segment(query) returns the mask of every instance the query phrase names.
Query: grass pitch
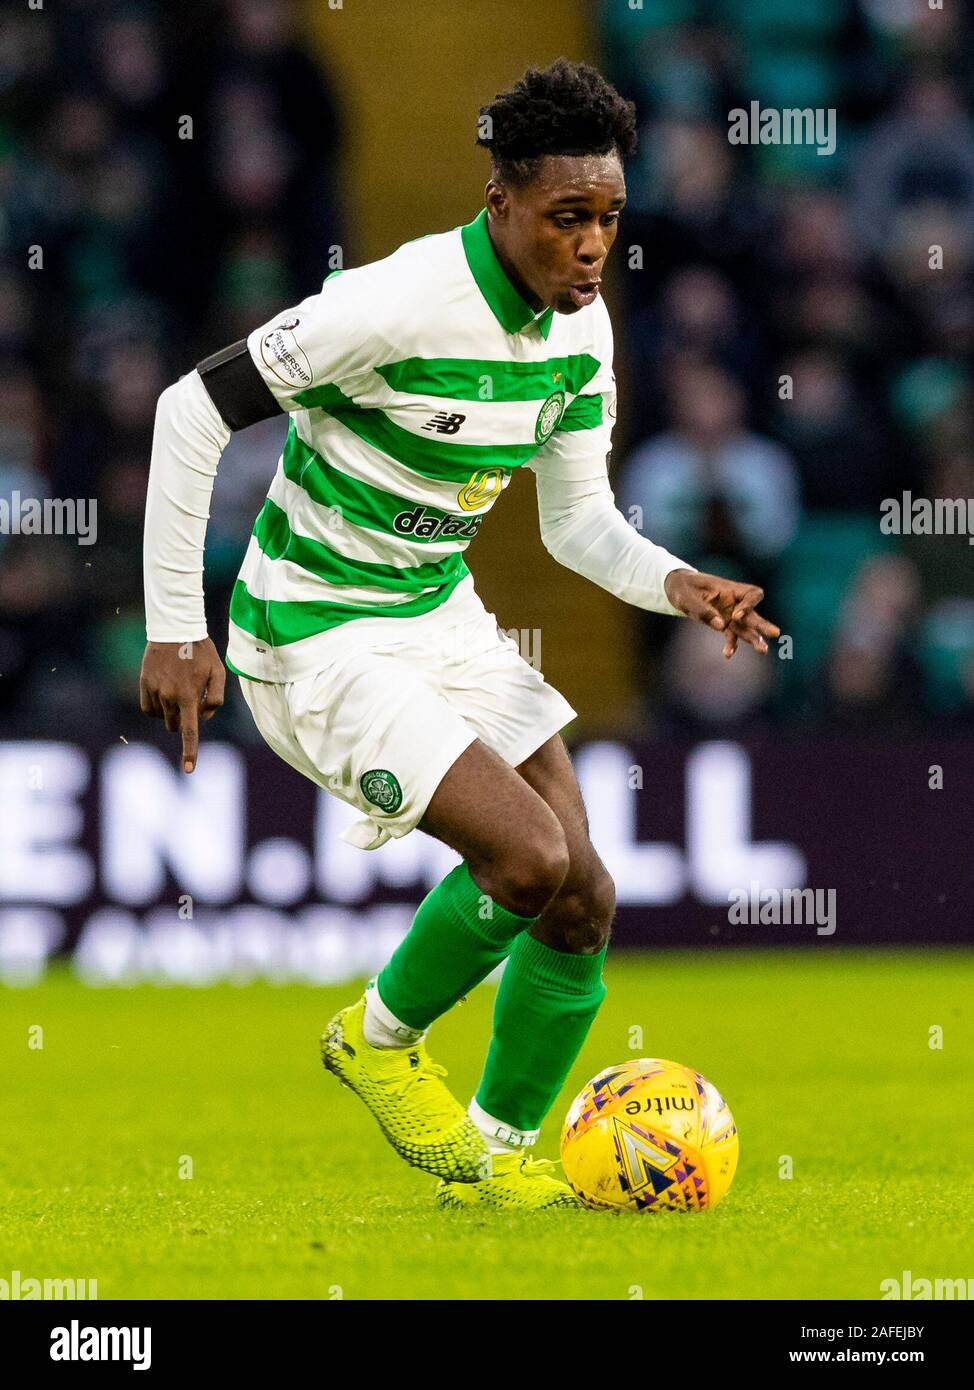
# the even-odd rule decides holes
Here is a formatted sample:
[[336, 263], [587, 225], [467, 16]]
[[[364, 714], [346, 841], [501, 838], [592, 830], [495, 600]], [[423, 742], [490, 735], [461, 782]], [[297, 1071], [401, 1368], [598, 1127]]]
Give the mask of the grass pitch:
[[[560, 1122], [573, 1095], [596, 1070], [630, 1056], [659, 1055], [689, 1063], [712, 1079], [729, 1101], [741, 1132], [741, 1161], [731, 1193], [713, 1213], [634, 1216], [571, 1210], [500, 1217], [439, 1211], [431, 1204], [435, 1181], [398, 1161], [359, 1101], [322, 1071], [316, 1047], [321, 1027], [357, 990], [293, 987], [86, 989], [62, 972], [35, 988], [0, 992], [0, 1278], [95, 1278], [100, 1298], [496, 1299], [879, 1298], [882, 1279], [972, 1277], [974, 957], [945, 951], [847, 952], [823, 948], [804, 952], [667, 953], [609, 958], [607, 999], [580, 1059], [542, 1134], [537, 1154], [556, 1158]], [[430, 1051], [450, 1069], [449, 1085], [466, 1101], [478, 1081], [495, 990], [485, 985], [433, 1028]], [[27, 1047], [33, 1025], [43, 1027], [43, 1049]], [[933, 1026], [943, 1028], [943, 1049], [928, 1046]]]

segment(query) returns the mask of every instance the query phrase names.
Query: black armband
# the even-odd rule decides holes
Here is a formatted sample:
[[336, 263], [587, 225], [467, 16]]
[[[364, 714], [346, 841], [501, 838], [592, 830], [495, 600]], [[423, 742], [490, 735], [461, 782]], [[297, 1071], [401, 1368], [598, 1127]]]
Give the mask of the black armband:
[[230, 431], [239, 430], [282, 412], [283, 408], [277, 401], [255, 365], [244, 339], [219, 351], [200, 362], [196, 368], [210, 397]]

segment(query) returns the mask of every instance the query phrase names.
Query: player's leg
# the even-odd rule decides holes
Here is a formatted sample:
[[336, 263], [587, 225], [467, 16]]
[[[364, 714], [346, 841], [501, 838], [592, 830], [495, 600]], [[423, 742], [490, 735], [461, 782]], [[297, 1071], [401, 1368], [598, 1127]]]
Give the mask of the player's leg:
[[[442, 667], [440, 684], [451, 705], [550, 812], [561, 828], [569, 854], [567, 881], [511, 941], [512, 948], [497, 996], [494, 1033], [486, 1079], [470, 1109], [496, 1156], [493, 1179], [458, 1190], [441, 1184], [440, 1201], [482, 1201], [491, 1206], [546, 1206], [574, 1202], [569, 1188], [545, 1175], [542, 1164], [526, 1158], [528, 1148], [578, 1052], [604, 993], [601, 976], [605, 937], [612, 914], [612, 884], [589, 842], [583, 805], [569, 760], [557, 732], [576, 714], [569, 704], [521, 655], [517, 644], [502, 631], [474, 594], [469, 596], [463, 608], [462, 637]], [[469, 821], [469, 793], [445, 826], [429, 816], [423, 826], [471, 858], [481, 854], [482, 876], [487, 883], [480, 824]]]
[[[478, 1205], [499, 1210], [577, 1205], [569, 1186], [553, 1177], [550, 1163], [526, 1156], [580, 1051], [606, 991], [601, 974], [615, 903], [613, 883], [590, 841], [586, 814], [574, 772], [560, 736], [553, 737], [517, 768], [526, 786], [547, 806], [561, 827], [569, 853], [568, 873], [540, 913], [514, 937], [495, 1003], [492, 1036], [482, 1080], [468, 1111], [492, 1151], [492, 1176], [473, 1184], [441, 1182], [437, 1200], [446, 1207]], [[445, 837], [444, 825], [430, 827]]]
[[[442, 1083], [443, 1069], [429, 1060], [422, 1039], [427, 1027], [481, 981], [508, 954], [512, 941], [532, 925], [560, 886], [569, 865], [565, 835], [550, 808], [509, 765], [475, 739], [453, 763], [434, 792], [421, 824], [467, 857], [425, 897], [404, 940], [359, 1003], [341, 1011], [329, 1024], [321, 1045], [325, 1066], [352, 1087], [371, 1109], [400, 1157], [461, 1187], [475, 1185], [490, 1169], [489, 1151], [479, 1130]], [[538, 1174], [526, 1195], [537, 1205], [571, 1200], [570, 1191]], [[516, 1204], [526, 1205], [523, 1180], [517, 1182]]]
[[[399, 1015], [418, 1009], [416, 1020], [435, 1017], [509, 954], [505, 980], [517, 960], [515, 988], [501, 986], [490, 1061], [496, 1115], [512, 1115], [509, 1124], [492, 1120], [472, 1101], [471, 1113], [492, 1154], [492, 1174], [476, 1183], [441, 1181], [437, 1199], [444, 1207], [463, 1207], [471, 1203], [498, 1210], [541, 1209], [578, 1205], [570, 1188], [552, 1175], [553, 1163], [532, 1160], [516, 1146], [494, 1141], [499, 1131], [509, 1138], [512, 1124], [536, 1118], [538, 1126], [573, 1061], [600, 999], [586, 983], [591, 975], [600, 978], [601, 956], [587, 955], [580, 973], [574, 957], [528, 935], [544, 922], [570, 870], [569, 839], [558, 815], [518, 772], [478, 741], [459, 759], [440, 785], [420, 826], [465, 856], [452, 876], [472, 887], [473, 896], [457, 901], [441, 932], [421, 914], [377, 983], [387, 999], [399, 999]], [[567, 930], [568, 914], [588, 916], [581, 904], [588, 899], [579, 855], [579, 878], [563, 915], [552, 917], [543, 932], [554, 941], [578, 941], [576, 930]], [[434, 988], [436, 976], [453, 980], [449, 998]], [[462, 987], [458, 983], [458, 961], [464, 961], [470, 974]], [[528, 1101], [513, 1097], [520, 1086], [527, 1087]], [[470, 937], [481, 939], [480, 951], [470, 952]], [[579, 846], [588, 841], [583, 825], [576, 836]], [[523, 1043], [526, 1056], [516, 1059], [512, 1052]], [[513, 915], [503, 904], [514, 903], [521, 911]], [[491, 809], [487, 816], [480, 813], [486, 797]], [[593, 947], [590, 930], [583, 944]], [[450, 875], [433, 894], [449, 885]]]
[[276, 752], [312, 780], [369, 813], [394, 836], [409, 832], [434, 800], [444, 823], [456, 823], [456, 847], [468, 847], [481, 883], [473, 879], [465, 861], [425, 898], [410, 932], [381, 977], [399, 1014], [382, 1005], [376, 989], [339, 1012], [326, 1026], [321, 1046], [323, 1065], [363, 1100], [400, 1156], [431, 1173], [462, 1182], [475, 1182], [491, 1166], [485, 1141], [443, 1081], [444, 1069], [430, 1060], [422, 1040], [423, 1029], [505, 958], [512, 938], [533, 920], [559, 886], [567, 867], [567, 850], [558, 819], [511, 767], [481, 744], [457, 713], [408, 664], [365, 650], [302, 682], [280, 685], [248, 682], [243, 690], [261, 733]]
[[567, 841], [558, 816], [514, 768], [575, 714], [570, 705], [523, 661], [513, 640], [503, 636], [471, 587], [454, 603], [447, 604], [429, 630], [412, 640], [415, 661], [435, 653], [437, 709], [432, 712], [433, 740], [455, 720], [477, 741], [452, 763], [431, 790], [418, 826], [456, 850], [464, 860], [424, 901], [405, 941], [378, 979], [376, 993], [393, 1018], [375, 1020], [386, 1028], [386, 1041], [394, 1043], [405, 1025], [421, 1030], [504, 959], [513, 941], [535, 921], [562, 883], [569, 864]]
[[470, 1111], [494, 1151], [531, 1145], [579, 1053], [606, 992], [601, 973], [615, 907], [614, 884], [590, 841], [586, 812], [571, 762], [560, 735], [554, 736], [518, 767], [519, 774], [557, 816], [569, 849], [569, 869], [561, 885], [530, 928], [515, 940], [496, 998], [493, 1033], [483, 1076]]
[[426, 895], [405, 938], [363, 998], [340, 1011], [325, 1029], [322, 1045], [323, 1064], [365, 1101], [401, 1157], [431, 1172], [470, 1183], [480, 1177], [487, 1152], [482, 1136], [442, 1081], [443, 1069], [429, 1059], [422, 1039], [427, 1028], [506, 958], [514, 939], [532, 925], [559, 888], [568, 868], [568, 847], [558, 817], [511, 765], [477, 738], [475, 732], [411, 655], [388, 654], [363, 647], [315, 676], [277, 691], [259, 686], [246, 693], [260, 725], [276, 750], [373, 817], [391, 835], [401, 835], [419, 824], [459, 852], [463, 861]]
[[557, 816], [527, 782], [480, 740], [475, 740], [446, 772], [418, 826], [456, 850], [464, 860], [424, 898], [408, 934], [375, 981], [375, 991], [367, 997], [367, 1018], [390, 1031], [386, 1043], [414, 1040], [507, 957], [513, 941], [535, 922], [561, 886], [569, 865], [566, 837]]
[[571, 760], [561, 735], [557, 733], [518, 767], [517, 771], [554, 812], [565, 834], [569, 855], [569, 869], [561, 885], [540, 916], [532, 934], [554, 949], [582, 954], [605, 952], [615, 912], [615, 888], [612, 878], [591, 842], [587, 814]]

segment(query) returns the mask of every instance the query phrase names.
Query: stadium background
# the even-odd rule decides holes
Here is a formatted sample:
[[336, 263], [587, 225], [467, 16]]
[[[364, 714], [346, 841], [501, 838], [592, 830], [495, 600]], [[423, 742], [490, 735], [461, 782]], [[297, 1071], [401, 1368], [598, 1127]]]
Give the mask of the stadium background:
[[[886, 496], [974, 497], [971, 368], [974, 236], [974, 69], [970, 15], [917, 0], [437, 0], [345, 2], [53, 0], [4, 7], [0, 26], [0, 497], [97, 498], [97, 540], [0, 534], [0, 983], [0, 1230], [0, 1275], [96, 1277], [101, 1298], [878, 1298], [884, 1279], [970, 1275], [972, 1029], [974, 589], [967, 536], [884, 537], [878, 520]], [[620, 902], [605, 1005], [542, 1134], [539, 1152], [553, 1156], [569, 1098], [605, 1064], [644, 1053], [679, 1058], [714, 1079], [731, 1103], [742, 1137], [741, 1170], [713, 1220], [614, 1223], [558, 1212], [543, 1224], [435, 1219], [429, 1180], [397, 1161], [360, 1105], [319, 1074], [316, 1033], [387, 954], [452, 856], [420, 833], [366, 855], [338, 839], [344, 812], [263, 749], [237, 693], [205, 732], [198, 772], [181, 778], [174, 743], [138, 713], [142, 512], [155, 400], [169, 380], [319, 285], [337, 248], [350, 266], [475, 215], [487, 158], [474, 144], [477, 109], [525, 69], [562, 55], [596, 61], [640, 106], [641, 152], [627, 172], [630, 201], [607, 277], [621, 395], [611, 474], [620, 506], [644, 508], [646, 532], [699, 565], [760, 580], [792, 651], [722, 662], [719, 643], [700, 629], [638, 614], [552, 563], [539, 544], [531, 479], [518, 476], [469, 557], [479, 588], [503, 627], [518, 631], [580, 713], [570, 739], [597, 843], [617, 882]], [[229, 588], [273, 466], [282, 425], [270, 421], [233, 439], [217, 480], [207, 554], [208, 613], [222, 644]], [[838, 110], [837, 149], [729, 145], [726, 112], [751, 103]], [[477, 1086], [494, 995], [489, 984], [436, 1024], [432, 1047], [458, 1097]], [[834, 891], [834, 925], [731, 921], [727, 893], [756, 885]]]
[[[0, 535], [0, 704], [5, 826], [0, 857], [0, 971], [26, 981], [91, 930], [85, 954], [108, 979], [160, 972], [193, 978], [198, 955], [225, 962], [212, 933], [229, 922], [241, 971], [273, 969], [282, 933], [300, 917], [331, 969], [354, 972], [355, 948], [376, 922], [380, 955], [445, 862], [422, 835], [367, 858], [332, 844], [341, 815], [263, 749], [232, 680], [228, 706], [206, 730], [199, 777], [179, 782], [172, 747], [139, 714], [134, 690], [143, 645], [140, 534], [154, 407], [160, 389], [203, 356], [315, 289], [329, 269], [377, 258], [404, 240], [468, 220], [478, 208], [487, 165], [474, 143], [477, 108], [524, 69], [562, 54], [596, 60], [639, 105], [641, 150], [627, 172], [630, 199], [609, 277], [621, 405], [611, 470], [618, 503], [651, 535], [700, 567], [759, 581], [789, 642], [762, 661], [745, 649], [729, 664], [704, 630], [636, 612], [552, 562], [539, 543], [531, 480], [520, 475], [471, 556], [483, 598], [580, 711], [567, 736], [581, 758], [595, 837], [620, 884], [619, 945], [961, 940], [974, 909], [968, 838], [974, 698], [974, 571], [967, 536], [889, 537], [879, 529], [881, 500], [902, 495], [974, 498], [971, 361], [974, 326], [974, 148], [972, 34], [959, 6], [936, 12], [917, 0], [647, 0], [642, 4], [427, 3], [416, 7], [245, 0], [191, 7], [71, 0], [55, 10], [7, 12], [0, 28], [0, 496], [97, 498], [97, 538]], [[207, 540], [210, 630], [222, 646], [229, 589], [272, 468], [283, 422], [273, 420], [234, 438], [221, 467]], [[837, 109], [837, 148], [826, 157], [809, 145], [730, 145], [726, 111], [749, 103]], [[727, 920], [728, 890], [752, 883], [837, 891], [837, 933]], [[173, 917], [185, 893], [204, 915]], [[943, 245], [943, 269], [929, 269], [930, 244]]]

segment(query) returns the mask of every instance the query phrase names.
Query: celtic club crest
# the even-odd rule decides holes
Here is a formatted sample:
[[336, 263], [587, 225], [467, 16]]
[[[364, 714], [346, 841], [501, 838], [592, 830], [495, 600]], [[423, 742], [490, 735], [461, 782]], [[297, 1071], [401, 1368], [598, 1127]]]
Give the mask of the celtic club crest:
[[387, 814], [394, 814], [402, 804], [403, 797], [401, 787], [396, 777], [387, 769], [371, 769], [363, 774], [359, 781], [363, 795], [367, 801]]

